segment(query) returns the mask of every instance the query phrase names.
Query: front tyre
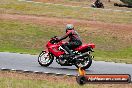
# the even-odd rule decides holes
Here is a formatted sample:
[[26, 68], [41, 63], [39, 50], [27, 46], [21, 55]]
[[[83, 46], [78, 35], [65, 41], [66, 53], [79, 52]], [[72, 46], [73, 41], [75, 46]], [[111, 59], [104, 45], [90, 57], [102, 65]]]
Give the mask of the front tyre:
[[53, 61], [54, 60], [54, 56], [51, 54], [44, 51], [42, 51], [39, 56], [38, 59], [38, 61], [41, 66], [45, 66], [46, 67], [50, 65]]
[[81, 60], [76, 60], [76, 61], [75, 65], [78, 69], [79, 67], [83, 69], [87, 69], [91, 66], [92, 62], [92, 57], [89, 55], [81, 58], [83, 60], [79, 61]]

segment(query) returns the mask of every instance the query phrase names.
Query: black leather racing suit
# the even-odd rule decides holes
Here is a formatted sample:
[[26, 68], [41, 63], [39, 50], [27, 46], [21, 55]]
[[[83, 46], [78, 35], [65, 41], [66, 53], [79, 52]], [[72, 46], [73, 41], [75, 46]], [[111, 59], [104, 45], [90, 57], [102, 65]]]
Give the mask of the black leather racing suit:
[[[62, 46], [71, 56], [74, 55], [70, 50], [71, 49], [77, 48], [77, 47], [82, 45], [82, 43], [78, 34], [74, 29], [70, 30], [67, 30], [65, 35], [58, 40], [60, 40], [67, 39], [65, 38], [69, 37], [69, 41], [67, 42], [70, 42], [62, 45]], [[70, 48], [70, 49], [69, 50], [69, 48]]]

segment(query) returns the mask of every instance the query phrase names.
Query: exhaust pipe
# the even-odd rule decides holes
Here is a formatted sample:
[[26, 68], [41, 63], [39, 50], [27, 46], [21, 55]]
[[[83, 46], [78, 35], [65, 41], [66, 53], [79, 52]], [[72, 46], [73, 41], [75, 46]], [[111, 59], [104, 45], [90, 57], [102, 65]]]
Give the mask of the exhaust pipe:
[[85, 53], [75, 56], [75, 60], [76, 59], [87, 56], [89, 55], [89, 52], [85, 52]]

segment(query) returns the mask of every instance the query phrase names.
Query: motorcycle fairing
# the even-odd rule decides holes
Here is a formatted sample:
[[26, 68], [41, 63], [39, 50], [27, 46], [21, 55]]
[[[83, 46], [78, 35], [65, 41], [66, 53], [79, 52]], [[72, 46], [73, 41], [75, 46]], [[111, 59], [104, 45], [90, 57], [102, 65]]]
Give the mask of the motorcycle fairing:
[[95, 44], [91, 43], [87, 44], [84, 44], [74, 49], [74, 50], [78, 51], [82, 51], [89, 47], [93, 48], [91, 49], [95, 48]]
[[49, 52], [51, 52], [54, 56], [58, 57], [63, 54], [65, 53], [59, 50], [60, 45], [54, 44], [56, 45], [51, 45], [53, 46], [48, 47]]

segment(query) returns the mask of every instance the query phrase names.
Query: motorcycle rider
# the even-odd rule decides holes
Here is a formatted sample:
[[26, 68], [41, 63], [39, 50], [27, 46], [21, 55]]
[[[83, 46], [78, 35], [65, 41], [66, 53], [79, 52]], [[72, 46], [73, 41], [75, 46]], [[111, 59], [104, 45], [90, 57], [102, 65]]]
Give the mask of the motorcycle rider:
[[71, 57], [75, 56], [74, 55], [72, 51], [70, 49], [76, 48], [82, 45], [82, 43], [80, 37], [76, 31], [75, 32], [73, 24], [67, 24], [66, 27], [66, 34], [57, 40], [60, 41], [66, 39], [68, 36], [69, 38], [69, 39], [68, 43], [63, 44], [62, 47], [62, 48], [66, 50], [70, 56]]

